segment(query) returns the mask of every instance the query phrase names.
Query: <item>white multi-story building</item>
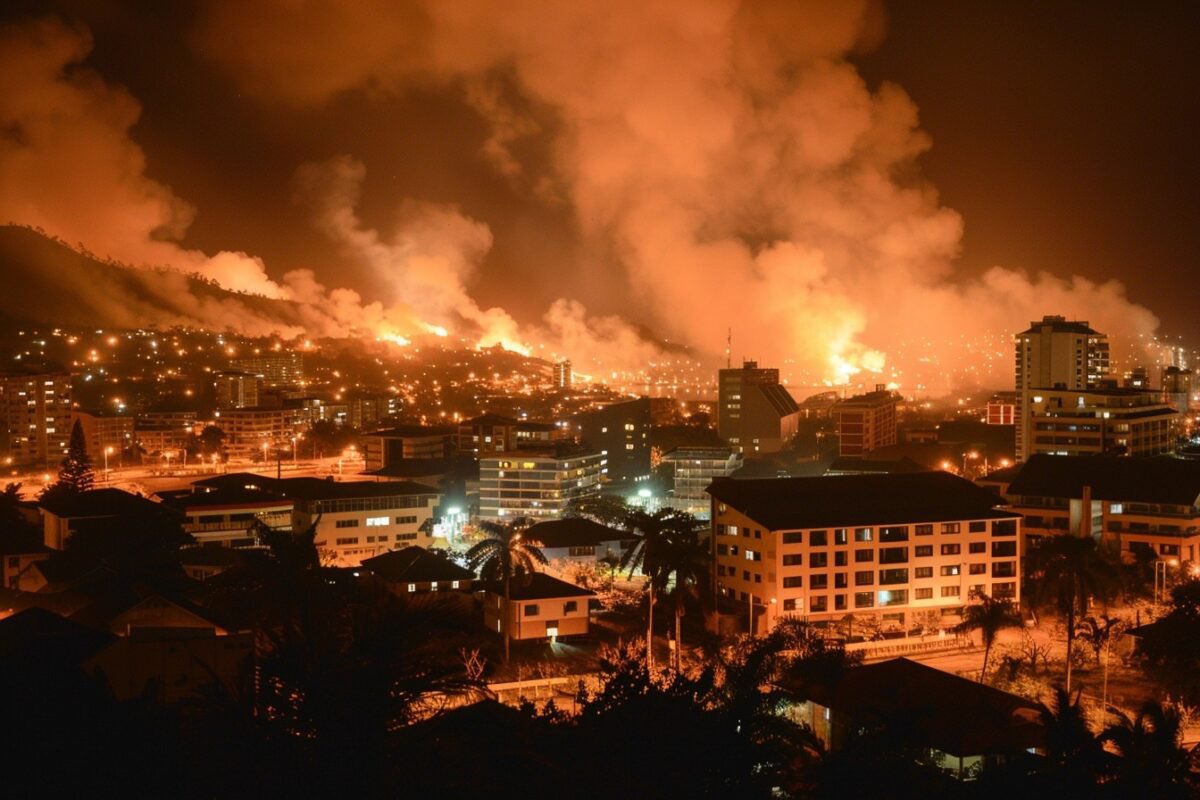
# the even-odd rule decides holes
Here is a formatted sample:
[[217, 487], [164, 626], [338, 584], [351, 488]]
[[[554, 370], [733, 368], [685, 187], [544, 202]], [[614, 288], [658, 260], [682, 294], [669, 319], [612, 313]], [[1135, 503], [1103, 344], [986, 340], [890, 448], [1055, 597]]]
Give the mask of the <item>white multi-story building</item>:
[[939, 616], [956, 615], [979, 593], [1014, 602], [1019, 601], [1020, 515], [1000, 508], [1001, 498], [945, 471], [916, 473], [864, 474], [776, 479], [718, 479], [710, 487], [717, 587], [723, 595], [750, 605], [748, 616], [757, 618], [756, 631], [767, 631], [781, 615], [796, 615], [812, 620], [841, 620], [848, 614], [878, 616], [883, 622], [908, 627], [932, 611]]
[[293, 500], [292, 528], [299, 533], [316, 524], [315, 543], [325, 562], [335, 566], [358, 566], [365, 559], [408, 546], [430, 547], [436, 543], [432, 520], [443, 495], [433, 487], [407, 481], [372, 482], [368, 481], [342, 482], [312, 478], [295, 478], [274, 482], [277, 491]]
[[603, 458], [599, 453], [566, 447], [549, 449], [523, 450], [482, 457], [480, 461], [480, 518], [496, 521], [526, 517], [536, 519], [558, 519], [571, 500], [598, 495]]

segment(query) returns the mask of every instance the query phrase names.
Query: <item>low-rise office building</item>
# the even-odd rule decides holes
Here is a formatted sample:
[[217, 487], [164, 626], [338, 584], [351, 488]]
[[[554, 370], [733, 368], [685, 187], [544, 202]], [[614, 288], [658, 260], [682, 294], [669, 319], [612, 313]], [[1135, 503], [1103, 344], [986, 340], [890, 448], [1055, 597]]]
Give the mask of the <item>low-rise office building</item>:
[[213, 490], [162, 492], [157, 495], [165, 506], [176, 509], [183, 517], [183, 529], [194, 537], [199, 544], [232, 547], [254, 546], [253, 528], [258, 522], [274, 529], [291, 530], [294, 501], [260, 489], [252, 489], [227, 487]]
[[370, 471], [383, 469], [402, 460], [421, 459], [445, 459], [454, 455], [455, 428], [409, 425], [395, 427], [363, 434], [361, 438], [362, 450], [364, 454], [364, 469]]
[[724, 596], [749, 605], [756, 631], [767, 631], [781, 615], [796, 615], [815, 621], [840, 619], [849, 613], [877, 616], [887, 623], [905, 626], [916, 622], [918, 614], [958, 615], [976, 592], [1015, 602], [1019, 601], [1020, 515], [1000, 508], [1001, 502], [993, 493], [943, 471], [905, 474], [868, 474], [772, 479], [719, 479], [710, 487], [716, 584]]

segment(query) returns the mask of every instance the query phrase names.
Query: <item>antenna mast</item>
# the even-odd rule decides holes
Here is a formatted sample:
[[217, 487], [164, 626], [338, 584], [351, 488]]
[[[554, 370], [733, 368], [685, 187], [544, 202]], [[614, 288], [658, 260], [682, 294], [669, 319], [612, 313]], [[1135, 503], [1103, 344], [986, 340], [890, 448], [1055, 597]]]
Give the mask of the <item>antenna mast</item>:
[[731, 368], [731, 353], [732, 331], [731, 326], [727, 332], [727, 343], [726, 352], [727, 368]]

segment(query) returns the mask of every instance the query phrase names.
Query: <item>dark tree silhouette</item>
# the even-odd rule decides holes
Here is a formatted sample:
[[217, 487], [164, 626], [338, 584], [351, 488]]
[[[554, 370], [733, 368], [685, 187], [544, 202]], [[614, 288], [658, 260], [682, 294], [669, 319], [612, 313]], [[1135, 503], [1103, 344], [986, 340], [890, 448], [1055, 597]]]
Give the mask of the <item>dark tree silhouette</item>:
[[91, 461], [86, 448], [86, 441], [80, 421], [76, 420], [72, 427], [67, 453], [61, 461], [56, 482], [47, 487], [43, 496], [58, 493], [80, 493], [91, 490], [94, 485], [94, 474]]
[[634, 543], [622, 556], [621, 568], [627, 570], [630, 577], [638, 568], [647, 577], [648, 609], [646, 653], [647, 669], [653, 671], [653, 619], [656, 596], [666, 588], [671, 570], [666, 559], [666, 553], [670, 539], [687, 536], [694, 530], [694, 518], [689, 514], [672, 509], [661, 509], [651, 514], [639, 509], [630, 510], [625, 521], [625, 527], [639, 536]]
[[1154, 797], [1170, 800], [1196, 797], [1200, 789], [1200, 778], [1195, 771], [1196, 764], [1192, 753], [1182, 747], [1182, 728], [1180, 714], [1176, 709], [1150, 702], [1145, 704], [1134, 719], [1121, 713], [1117, 722], [1106, 729], [1100, 739], [1112, 745], [1120, 756], [1113, 766], [1113, 780], [1110, 786], [1116, 796], [1124, 798]]

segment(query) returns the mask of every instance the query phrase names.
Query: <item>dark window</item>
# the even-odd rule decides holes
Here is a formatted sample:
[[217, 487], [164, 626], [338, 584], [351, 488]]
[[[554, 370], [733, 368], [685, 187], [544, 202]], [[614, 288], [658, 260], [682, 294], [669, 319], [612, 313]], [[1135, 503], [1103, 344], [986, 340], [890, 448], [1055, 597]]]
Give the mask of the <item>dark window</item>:
[[1014, 539], [1013, 541], [992, 541], [991, 555], [994, 557], [1004, 557], [1015, 556], [1017, 552], [1017, 543]]
[[907, 541], [909, 537], [908, 526], [896, 526], [894, 527], [885, 527], [880, 530], [880, 542], [898, 542]]
[[960, 532], [960, 523], [955, 522], [951, 523], [941, 523], [941, 534], [955, 534]]
[[835, 545], [846, 545], [848, 541], [847, 529], [834, 529], [834, 537]]
[[968, 575], [976, 575], [987, 574], [987, 565], [983, 563], [973, 563], [968, 566]]
[[968, 523], [968, 531], [971, 533], [982, 533], [987, 531], [987, 521], [972, 521]]
[[809, 566], [815, 568], [823, 568], [827, 566], [828, 562], [828, 554], [823, 552], [819, 553], [814, 552], [809, 554]]
[[783, 577], [783, 588], [802, 588], [803, 584], [803, 579], [801, 576]]
[[848, 562], [848, 555], [846, 551], [835, 551], [834, 555], [835, 561], [835, 566], [846, 566]]
[[827, 597], [823, 596], [815, 597], [810, 599], [810, 610], [813, 612], [823, 612], [827, 610]]
[[828, 578], [827, 574], [816, 574], [810, 576], [809, 583], [810, 589], [825, 589], [828, 585]]
[[866, 608], [873, 607], [874, 603], [874, 592], [860, 592], [854, 594], [854, 604], [855, 608]]
[[563, 607], [563, 611], [564, 615], [577, 612], [578, 608], [578, 601], [571, 600], [573, 601], [565, 601]]
[[1016, 577], [1016, 561], [1009, 562], [1001, 562], [993, 563], [992, 568], [992, 577]]
[[932, 545], [925, 545], [923, 546], [919, 545], [914, 547], [914, 557], [931, 557], [933, 554], [933, 549]]
[[956, 555], [961, 553], [961, 545], [956, 543], [957, 544], [943, 544], [940, 549], [941, 555]]
[[868, 570], [866, 571], [859, 571], [855, 572], [855, 585], [857, 586], [874, 585], [874, 571]]
[[799, 531], [789, 531], [782, 534], [782, 540], [783, 544], [803, 544], [803, 532]]
[[985, 553], [987, 550], [986, 542], [970, 542], [968, 545], [968, 552], [972, 554]]
[[897, 584], [908, 583], [908, 568], [894, 568], [890, 569], [881, 570], [879, 574], [879, 585], [893, 585]]
[[991, 534], [994, 536], [1015, 536], [1017, 531], [1017, 520], [1013, 519], [1006, 519], [993, 521]]
[[919, 536], [932, 535], [933, 531], [933, 524], [920, 524], [915, 526], [915, 535]]
[[809, 541], [811, 546], [826, 546], [828, 542], [827, 531], [823, 530], [815, 530], [810, 532], [810, 536]]
[[785, 599], [783, 602], [783, 609], [785, 612], [792, 611], [796, 610], [796, 599]]
[[835, 595], [835, 610], [844, 610], [847, 608], [846, 595], [844, 594]]
[[918, 600], [925, 599], [931, 599], [933, 595], [933, 591], [932, 588], [918, 588], [914, 590], [914, 598]]
[[930, 578], [933, 576], [933, 567], [916, 567], [914, 570], [914, 575], [915, 579]]
[[524, 616], [537, 616], [539, 613], [539, 606], [536, 604], [528, 604], [524, 606], [524, 610], [523, 612]]
[[867, 549], [865, 550], [856, 550], [854, 554], [856, 563], [874, 562], [874, 551]]
[[835, 579], [835, 588], [846, 588], [848, 585], [848, 574], [843, 572], [841, 573], [835, 573], [834, 577]]
[[908, 547], [886, 547], [879, 550], [879, 563], [908, 563]]
[[804, 562], [803, 555], [801, 554], [784, 554], [782, 557], [782, 564], [785, 566], [802, 566]]

